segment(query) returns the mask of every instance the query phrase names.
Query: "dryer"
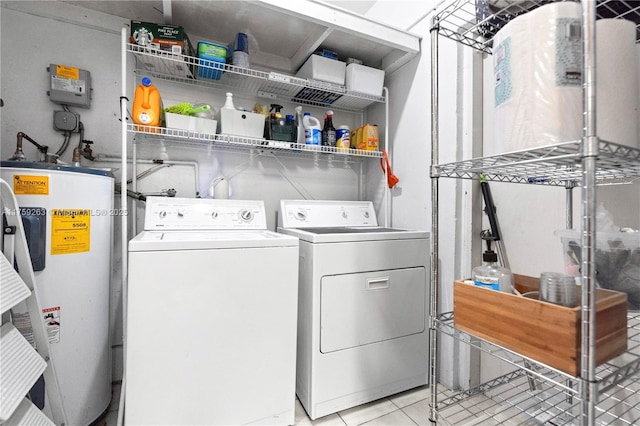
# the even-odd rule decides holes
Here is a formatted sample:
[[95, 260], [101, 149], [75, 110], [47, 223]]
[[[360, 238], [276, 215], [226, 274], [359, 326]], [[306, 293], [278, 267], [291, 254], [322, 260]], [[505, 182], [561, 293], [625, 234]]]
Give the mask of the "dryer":
[[428, 376], [428, 322], [429, 232], [379, 227], [372, 202], [355, 201], [314, 201], [282, 200], [279, 232], [300, 238], [299, 289], [296, 394], [309, 415], [313, 419], [415, 387], [426, 384]]
[[130, 241], [125, 366], [125, 423], [129, 425], [238, 424], [292, 425], [295, 417], [295, 382], [298, 239], [267, 230], [265, 209], [262, 201], [192, 199], [148, 197], [145, 215], [145, 230]]

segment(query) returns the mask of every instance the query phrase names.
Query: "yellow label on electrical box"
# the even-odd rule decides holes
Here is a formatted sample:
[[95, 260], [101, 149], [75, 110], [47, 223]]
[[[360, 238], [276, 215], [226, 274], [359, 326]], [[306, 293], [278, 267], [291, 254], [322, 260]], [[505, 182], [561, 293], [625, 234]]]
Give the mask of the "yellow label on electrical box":
[[49, 180], [48, 176], [13, 175], [13, 190], [16, 195], [49, 195]]
[[78, 80], [79, 78], [79, 70], [78, 68], [61, 65], [56, 65], [56, 76], [69, 79]]
[[88, 209], [53, 209], [51, 212], [51, 255], [77, 253], [90, 251], [90, 225], [91, 211]]

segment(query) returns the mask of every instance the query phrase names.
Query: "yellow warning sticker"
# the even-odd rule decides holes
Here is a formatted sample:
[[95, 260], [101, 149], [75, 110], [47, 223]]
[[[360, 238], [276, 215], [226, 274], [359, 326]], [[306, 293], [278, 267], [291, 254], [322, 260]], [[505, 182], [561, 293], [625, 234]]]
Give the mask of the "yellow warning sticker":
[[14, 193], [17, 195], [49, 195], [49, 180], [48, 176], [13, 175], [13, 183]]
[[56, 65], [56, 74], [59, 78], [60, 77], [77, 80], [79, 79], [79, 70], [78, 68], [61, 65]]
[[53, 209], [51, 212], [51, 255], [64, 254], [69, 254], [90, 251], [90, 221], [91, 213], [90, 209]]

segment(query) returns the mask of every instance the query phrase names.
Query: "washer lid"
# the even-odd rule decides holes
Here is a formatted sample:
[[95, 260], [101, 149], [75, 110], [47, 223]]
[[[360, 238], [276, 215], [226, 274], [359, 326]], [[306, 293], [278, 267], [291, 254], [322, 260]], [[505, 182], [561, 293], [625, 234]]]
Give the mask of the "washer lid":
[[246, 231], [236, 230], [200, 231], [193, 230], [189, 231], [143, 231], [129, 242], [129, 252], [144, 251], [189, 250], [252, 248], [287, 247], [298, 247], [298, 239], [292, 236], [285, 235], [266, 230]]
[[425, 231], [412, 230], [393, 228], [371, 227], [340, 227], [318, 228], [285, 228], [279, 227], [278, 232], [297, 237], [301, 240], [312, 243], [360, 242], [365, 241], [395, 240], [416, 239], [425, 239], [429, 237], [429, 233]]

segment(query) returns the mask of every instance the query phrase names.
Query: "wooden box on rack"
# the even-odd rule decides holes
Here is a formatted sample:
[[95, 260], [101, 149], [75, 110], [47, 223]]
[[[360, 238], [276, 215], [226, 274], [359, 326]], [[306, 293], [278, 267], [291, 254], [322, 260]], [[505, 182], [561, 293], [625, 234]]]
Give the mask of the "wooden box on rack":
[[[580, 375], [581, 349], [581, 307], [570, 308], [516, 295], [479, 287], [459, 281], [454, 281], [454, 323], [455, 327], [561, 371], [576, 376]], [[601, 364], [624, 352], [627, 347], [627, 297], [625, 293], [601, 289], [596, 289], [596, 365]], [[536, 278], [513, 274], [516, 287], [521, 293], [538, 290], [539, 280]]]

